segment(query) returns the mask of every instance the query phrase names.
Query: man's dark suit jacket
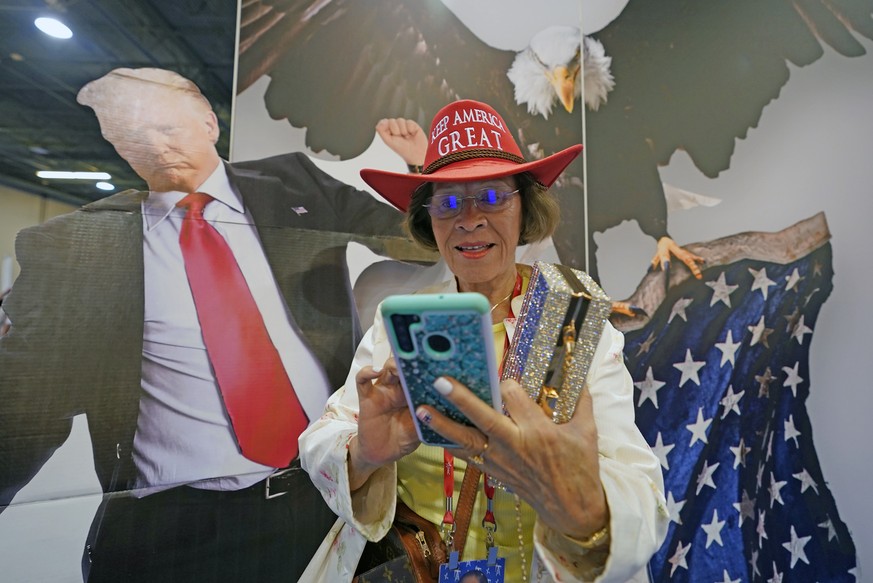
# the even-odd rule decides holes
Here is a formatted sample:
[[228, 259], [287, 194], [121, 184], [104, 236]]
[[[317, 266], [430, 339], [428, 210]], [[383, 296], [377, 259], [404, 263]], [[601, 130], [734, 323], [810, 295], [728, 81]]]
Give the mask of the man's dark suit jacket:
[[[127, 191], [21, 232], [15, 244], [21, 273], [4, 305], [14, 325], [0, 344], [0, 512], [67, 438], [74, 415], [87, 413], [96, 470], [104, 492], [128, 489], [135, 477], [131, 455], [140, 395], [143, 324], [143, 263], [141, 202], [148, 193]], [[408, 244], [400, 228], [401, 215], [392, 208], [320, 171], [303, 154], [290, 154], [262, 160], [227, 165], [228, 174], [254, 219], [263, 248], [294, 324], [324, 367], [332, 387], [339, 387], [345, 379], [360, 333], [346, 268], [346, 243], [355, 239], [381, 254], [403, 255]]]

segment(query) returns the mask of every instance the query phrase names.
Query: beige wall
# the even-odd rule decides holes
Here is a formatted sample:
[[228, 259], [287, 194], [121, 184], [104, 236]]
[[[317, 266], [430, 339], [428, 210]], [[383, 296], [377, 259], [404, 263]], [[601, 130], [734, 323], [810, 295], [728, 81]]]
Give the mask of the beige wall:
[[[55, 216], [73, 211], [77, 207], [67, 204], [51, 200], [41, 196], [27, 193], [0, 185], [0, 269], [5, 262], [5, 258], [10, 257], [14, 258], [14, 242], [16, 234], [23, 228], [39, 224]], [[13, 260], [14, 270], [13, 278], [18, 272], [17, 264]], [[7, 282], [0, 280], [0, 286]], [[4, 277], [0, 271], [0, 278]]]

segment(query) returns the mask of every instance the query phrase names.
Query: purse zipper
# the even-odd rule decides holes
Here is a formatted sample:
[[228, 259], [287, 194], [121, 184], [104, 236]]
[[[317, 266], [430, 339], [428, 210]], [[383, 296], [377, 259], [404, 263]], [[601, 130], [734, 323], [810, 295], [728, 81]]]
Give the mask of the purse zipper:
[[423, 556], [426, 558], [430, 557], [432, 554], [426, 540], [425, 533], [421, 530], [416, 530], [415, 537], [421, 547]]

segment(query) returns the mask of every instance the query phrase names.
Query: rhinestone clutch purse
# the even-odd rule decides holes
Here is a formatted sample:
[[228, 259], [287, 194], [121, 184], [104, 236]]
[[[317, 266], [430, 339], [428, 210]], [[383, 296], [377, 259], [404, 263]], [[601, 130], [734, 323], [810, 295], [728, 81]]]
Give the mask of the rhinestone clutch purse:
[[515, 335], [504, 365], [503, 377], [517, 380], [531, 396], [556, 423], [564, 423], [571, 418], [591, 365], [594, 354], [612, 307], [611, 300], [587, 273], [558, 264], [536, 262], [532, 270], [530, 281], [519, 315]]

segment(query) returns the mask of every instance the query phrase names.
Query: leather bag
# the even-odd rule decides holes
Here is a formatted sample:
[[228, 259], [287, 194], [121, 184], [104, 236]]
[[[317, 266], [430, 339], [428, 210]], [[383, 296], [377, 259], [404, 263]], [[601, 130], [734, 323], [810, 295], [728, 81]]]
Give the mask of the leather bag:
[[[440, 564], [448, 562], [449, 552], [437, 526], [417, 514], [398, 499], [393, 525], [387, 535], [380, 541], [366, 544], [352, 583], [438, 583]], [[481, 472], [472, 466], [467, 466], [457, 504], [453, 545], [462, 555], [469, 527]]]

